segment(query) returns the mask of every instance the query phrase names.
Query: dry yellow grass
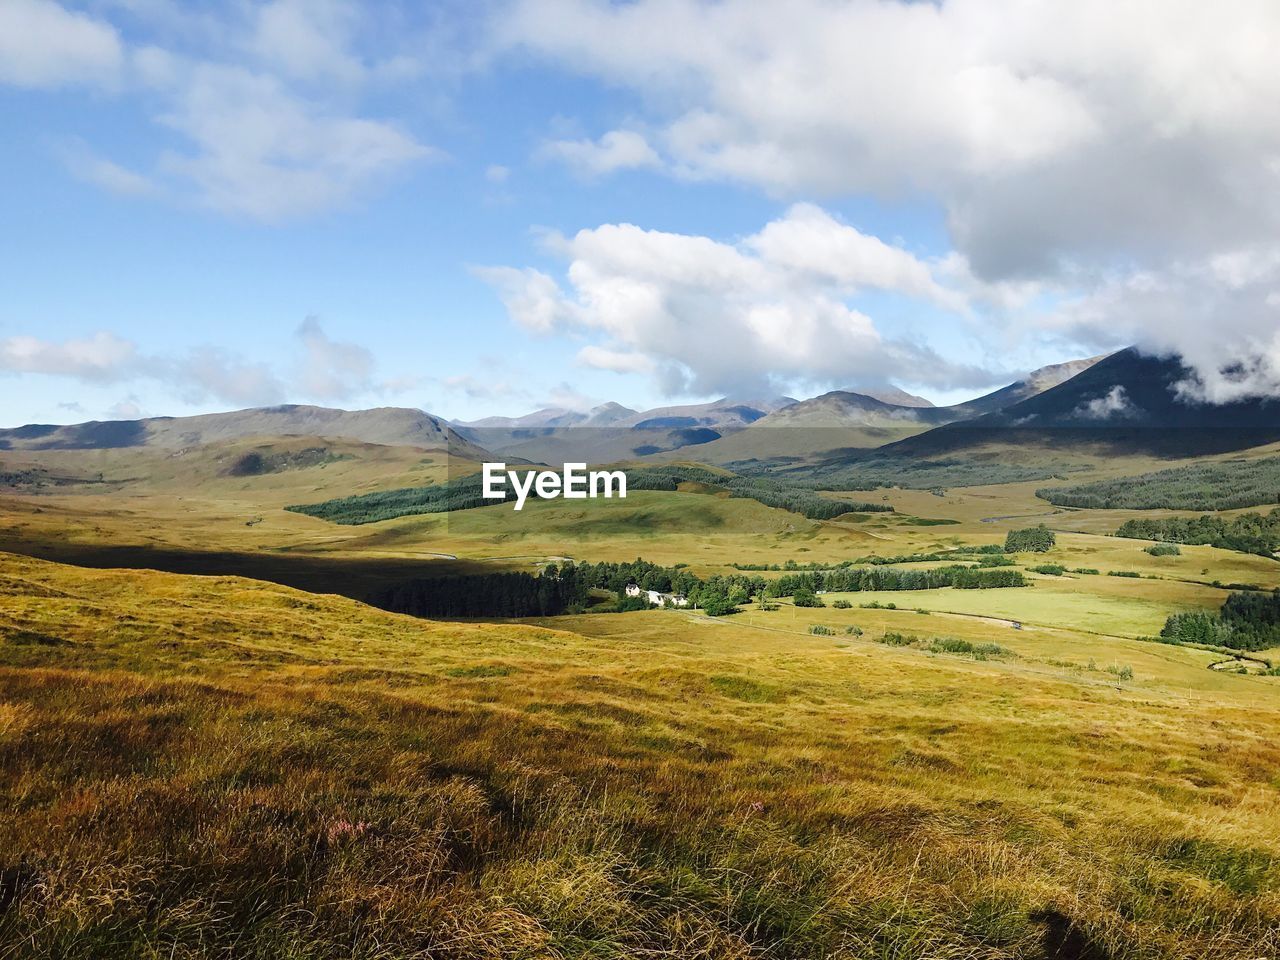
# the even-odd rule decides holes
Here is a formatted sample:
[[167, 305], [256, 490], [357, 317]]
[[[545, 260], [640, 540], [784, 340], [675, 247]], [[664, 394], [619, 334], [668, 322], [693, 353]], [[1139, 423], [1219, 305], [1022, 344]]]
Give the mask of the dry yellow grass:
[[[449, 624], [418, 621], [250, 580], [80, 569], [3, 555], [0, 577], [0, 957], [547, 957], [1240, 958], [1280, 952], [1280, 679], [1212, 674], [1200, 653], [1049, 628], [1021, 633], [980, 621], [895, 611], [786, 610], [715, 621], [675, 612], [563, 618], [548, 624]], [[916, 620], [916, 632], [992, 639], [1012, 652], [985, 661], [884, 646], [873, 639]], [[864, 636], [808, 636], [806, 622], [843, 626], [846, 617], [864, 627]], [[1133, 666], [1131, 682], [1105, 671], [1113, 660]], [[1110, 653], [1091, 670], [1084, 653]]]

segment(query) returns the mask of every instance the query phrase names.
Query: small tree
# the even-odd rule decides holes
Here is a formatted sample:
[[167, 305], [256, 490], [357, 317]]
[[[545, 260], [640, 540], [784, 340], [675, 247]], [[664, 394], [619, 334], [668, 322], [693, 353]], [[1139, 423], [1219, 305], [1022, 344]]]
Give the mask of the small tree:
[[1006, 553], [1033, 552], [1046, 552], [1055, 546], [1056, 540], [1054, 532], [1041, 523], [1035, 527], [1011, 530], [1007, 533], [1004, 549]]
[[793, 595], [793, 602], [796, 607], [824, 607], [825, 603], [812, 591], [807, 589], [798, 588]]

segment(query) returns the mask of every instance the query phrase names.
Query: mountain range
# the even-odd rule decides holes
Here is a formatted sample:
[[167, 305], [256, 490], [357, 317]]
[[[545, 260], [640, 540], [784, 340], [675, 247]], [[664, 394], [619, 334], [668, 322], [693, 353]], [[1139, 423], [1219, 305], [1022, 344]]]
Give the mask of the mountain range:
[[413, 408], [389, 408], [349, 411], [314, 406], [284, 405], [189, 417], [165, 417], [0, 429], [0, 450], [100, 449], [142, 446], [179, 449], [246, 437], [311, 436], [438, 449], [473, 460], [500, 459], [555, 463], [568, 459], [599, 463], [639, 459], [686, 459], [725, 464], [853, 459], [877, 449], [883, 455], [931, 456], [1007, 441], [1055, 446], [1085, 443], [1121, 444], [1158, 453], [1240, 449], [1280, 439], [1280, 398], [1260, 398], [1219, 405], [1196, 402], [1184, 388], [1192, 374], [1179, 359], [1154, 357], [1130, 348], [1113, 354], [1046, 366], [996, 391], [960, 404], [938, 407], [895, 388], [872, 391], [835, 390], [812, 398], [732, 398], [639, 411], [610, 402], [584, 412], [552, 407], [521, 416], [452, 422]]

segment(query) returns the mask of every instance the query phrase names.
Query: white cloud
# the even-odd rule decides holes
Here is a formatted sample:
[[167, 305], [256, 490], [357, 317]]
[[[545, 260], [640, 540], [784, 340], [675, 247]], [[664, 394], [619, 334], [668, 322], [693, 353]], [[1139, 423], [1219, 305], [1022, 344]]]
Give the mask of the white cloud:
[[583, 176], [595, 177], [626, 169], [656, 168], [662, 165], [661, 158], [640, 133], [626, 130], [614, 130], [603, 135], [598, 141], [584, 140], [558, 140], [546, 144], [539, 150], [540, 156], [562, 160]]
[[1076, 341], [1110, 348], [1135, 343], [1152, 354], [1180, 356], [1191, 369], [1190, 376], [1179, 385], [1179, 393], [1186, 401], [1218, 403], [1280, 394], [1280, 286], [1280, 245], [1268, 243], [1224, 252], [1204, 261], [1175, 262], [1156, 269], [1119, 272], [1099, 280], [1090, 290], [1066, 299], [1040, 322]]
[[52, 0], [3, 0], [0, 4], [0, 82], [35, 88], [54, 88], [78, 84], [114, 84], [122, 66], [123, 50], [119, 36], [111, 25], [84, 14], [69, 11]]
[[498, 164], [490, 164], [485, 171], [485, 179], [492, 183], [499, 184], [507, 181], [511, 172], [508, 167]]
[[1129, 398], [1123, 386], [1116, 385], [1106, 395], [1091, 399], [1079, 405], [1074, 412], [1076, 416], [1088, 419], [1103, 420], [1132, 417], [1140, 412]]
[[[642, 123], [668, 171], [681, 178], [733, 180], [782, 196], [919, 196], [943, 209], [954, 248], [952, 270], [936, 269], [933, 276], [995, 314], [1000, 326], [1071, 334], [1095, 347], [1123, 346], [1127, 341], [1183, 354], [1196, 371], [1189, 392], [1218, 399], [1280, 389], [1280, 350], [1275, 339], [1280, 283], [1273, 238], [1280, 234], [1280, 123], [1280, 91], [1273, 52], [1280, 44], [1280, 5], [1268, 0], [1117, 2], [1113, 0], [941, 0], [937, 2], [796, 0], [786, 5], [692, 0], [514, 0], [493, 23], [500, 42], [632, 93], [634, 98], [603, 124]], [[807, 263], [832, 246], [811, 231], [813, 241], [794, 245]]]
[[187, 137], [196, 149], [192, 153], [166, 152], [158, 164], [161, 172], [194, 185], [203, 203], [220, 212], [274, 222], [311, 214], [340, 205], [409, 164], [435, 155], [433, 151], [390, 123], [347, 116], [293, 94], [277, 77], [244, 69], [204, 63], [190, 65], [170, 92], [173, 104], [159, 120]]
[[451, 392], [459, 392], [473, 399], [486, 399], [507, 398], [521, 393], [506, 380], [495, 380], [485, 377], [477, 377], [470, 374], [457, 374], [440, 379], [441, 385]]
[[262, 362], [247, 361], [233, 352], [211, 346], [202, 346], [192, 350], [183, 358], [174, 360], [160, 359], [156, 361], [157, 378], [174, 386], [187, 403], [202, 403], [211, 399], [221, 403], [244, 407], [278, 403], [286, 397], [286, 388], [268, 365]]
[[166, 387], [187, 403], [214, 402], [239, 406], [257, 406], [292, 399], [326, 402], [344, 400], [391, 387], [373, 382], [373, 359], [368, 350], [356, 344], [334, 341], [326, 335], [315, 318], [308, 317], [295, 333], [297, 351], [295, 361], [282, 375], [272, 364], [211, 345], [199, 345], [179, 354], [147, 354], [132, 341], [105, 330], [86, 337], [55, 341], [28, 335], [15, 336], [0, 340], [0, 374], [58, 376], [94, 385], [149, 381]]
[[72, 377], [89, 383], [112, 383], [136, 375], [145, 363], [135, 344], [108, 332], [98, 332], [89, 337], [68, 339], [59, 343], [27, 335], [14, 336], [0, 341], [0, 372], [41, 374]]
[[117, 420], [135, 420], [142, 419], [145, 414], [136, 397], [131, 395], [114, 404], [105, 412], [106, 419]]
[[[914, 297], [948, 301], [953, 295], [934, 281], [928, 264], [837, 221], [816, 208], [802, 204], [736, 245], [704, 237], [645, 230], [631, 224], [609, 224], [550, 242], [567, 260], [568, 293], [550, 275], [534, 269], [486, 268], [477, 273], [496, 287], [513, 320], [534, 331], [596, 335], [604, 341], [581, 348], [579, 362], [604, 369], [652, 373], [665, 392], [725, 393], [769, 389], [770, 381], [845, 382], [851, 379], [902, 376], [914, 382], [988, 382], [982, 372], [952, 364], [923, 347], [882, 337], [869, 317], [847, 303], [862, 287], [877, 287]], [[817, 231], [829, 242], [810, 248], [802, 238]]]
[[355, 343], [334, 341], [326, 335], [315, 317], [307, 317], [296, 333], [301, 345], [300, 361], [295, 378], [295, 389], [310, 397], [321, 400], [344, 400], [370, 390], [374, 364], [373, 355], [365, 348]]
[[811, 204], [797, 204], [790, 209], [785, 218], [772, 222], [747, 241], [747, 246], [767, 262], [849, 289], [868, 287], [897, 291], [961, 310], [965, 304], [961, 296], [940, 286], [934, 278], [931, 267], [906, 251], [840, 222], [821, 208]]
[[572, 316], [574, 309], [565, 299], [559, 286], [552, 277], [534, 268], [475, 267], [473, 273], [497, 290], [509, 314], [517, 323], [534, 332], [549, 333]]
[[577, 355], [578, 362], [585, 366], [620, 373], [648, 373], [653, 370], [654, 364], [651, 358], [640, 352], [611, 350], [595, 345], [587, 345], [580, 350]]
[[600, 0], [515, 0], [493, 27], [503, 41], [542, 54], [569, 69], [631, 88], [646, 107], [674, 168], [691, 176], [736, 179], [788, 194], [924, 190], [941, 196], [962, 249], [986, 276], [1015, 274], [1122, 247], [1192, 249], [1226, 231], [1255, 238], [1277, 225], [1280, 127], [1259, 120], [1280, 112], [1272, 51], [1280, 36], [1280, 7], [1268, 0], [1229, 0], [1209, 6], [1194, 0], [1171, 0], [1158, 6], [1097, 0], [1009, 4], [995, 0], [944, 0], [938, 3], [797, 1], [786, 5], [663, 0], [616, 4]]
[[104, 158], [95, 155], [82, 148], [68, 152], [66, 163], [73, 174], [80, 179], [122, 196], [143, 196], [157, 194], [158, 186], [147, 177]]
[[194, 12], [145, 3], [131, 10], [135, 43], [126, 44], [111, 23], [64, 9], [50, 0], [0, 0], [0, 83], [45, 87], [79, 84], [131, 97], [154, 112], [154, 122], [181, 137], [177, 145], [158, 153], [152, 162], [129, 169], [84, 144], [65, 159], [75, 176], [121, 194], [162, 194], [176, 200], [190, 199], [221, 214], [277, 223], [341, 207], [383, 184], [402, 169], [440, 155], [395, 122], [361, 115], [359, 103], [370, 86], [405, 79], [418, 71], [413, 59], [395, 51], [404, 40], [379, 39], [381, 58], [367, 58], [358, 51], [363, 31], [372, 30], [366, 10], [347, 0], [279, 0]]
[[246, 46], [263, 64], [304, 80], [313, 80], [330, 77], [346, 82], [354, 82], [364, 78], [364, 65], [350, 51], [352, 36], [362, 14], [358, 6], [338, 0], [273, 0], [254, 8], [252, 31], [246, 39]]

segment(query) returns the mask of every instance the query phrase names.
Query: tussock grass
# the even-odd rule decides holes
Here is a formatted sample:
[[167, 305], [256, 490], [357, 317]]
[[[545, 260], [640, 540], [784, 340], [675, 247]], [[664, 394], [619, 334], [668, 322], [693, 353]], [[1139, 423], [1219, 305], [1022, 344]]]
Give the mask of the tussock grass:
[[[1279, 717], [1267, 679], [1211, 676], [1228, 692], [1196, 700], [1150, 684], [1136, 693], [1032, 671], [1024, 662], [925, 656], [855, 639], [837, 650], [829, 637], [774, 633], [659, 611], [531, 624], [441, 624], [385, 614], [349, 601], [244, 580], [82, 570], [0, 555], [0, 957], [454, 958], [513, 957], [899, 958], [1234, 958], [1280, 951]], [[28, 633], [62, 642], [21, 642]]]

